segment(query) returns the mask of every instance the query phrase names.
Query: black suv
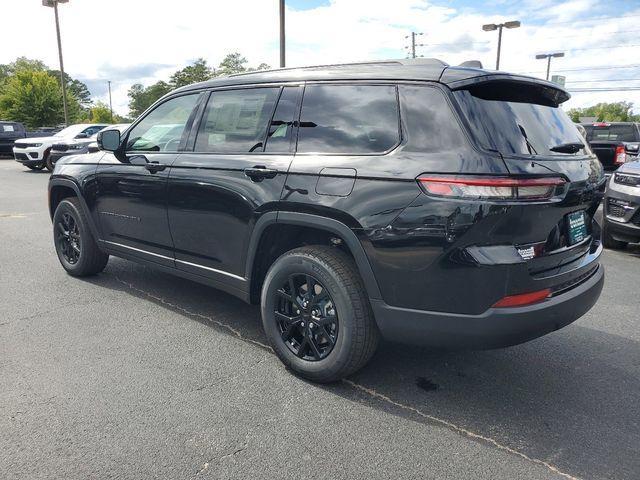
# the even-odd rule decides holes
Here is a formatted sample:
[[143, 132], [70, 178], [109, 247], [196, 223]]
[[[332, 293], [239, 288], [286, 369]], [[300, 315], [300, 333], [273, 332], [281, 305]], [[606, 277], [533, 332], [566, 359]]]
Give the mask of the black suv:
[[613, 171], [625, 163], [637, 159], [640, 148], [640, 131], [639, 124], [630, 122], [598, 122], [590, 124], [582, 124], [586, 131], [586, 138], [591, 148], [603, 165], [606, 171]]
[[13, 148], [15, 140], [25, 138], [26, 136], [26, 131], [24, 125], [18, 122], [0, 121], [0, 154], [6, 154], [13, 155]]
[[570, 96], [557, 85], [537, 79], [424, 61], [397, 61], [291, 69], [237, 75], [180, 88], [158, 101], [123, 133], [107, 129], [97, 136], [101, 151], [72, 158], [56, 167], [49, 184], [49, 203], [58, 258], [70, 275], [93, 275], [104, 269], [109, 255], [126, 258], [222, 289], [248, 302], [261, 303], [263, 326], [276, 354], [292, 370], [314, 381], [337, 381], [364, 365], [374, 353], [379, 337], [440, 347], [489, 348], [521, 343], [563, 327], [587, 312], [598, 299], [604, 281], [599, 226], [593, 219], [605, 186], [602, 167], [559, 104]]

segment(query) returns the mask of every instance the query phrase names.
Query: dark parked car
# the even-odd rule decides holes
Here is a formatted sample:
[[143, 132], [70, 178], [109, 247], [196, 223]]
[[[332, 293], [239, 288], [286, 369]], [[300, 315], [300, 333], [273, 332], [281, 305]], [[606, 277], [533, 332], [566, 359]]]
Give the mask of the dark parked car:
[[621, 166], [610, 178], [605, 197], [603, 233], [603, 242], [605, 247], [615, 249], [625, 248], [628, 243], [640, 242], [640, 159]]
[[587, 134], [587, 140], [591, 148], [603, 165], [605, 171], [614, 171], [621, 165], [627, 162], [632, 161], [638, 158], [640, 146], [640, 133], [639, 124], [630, 122], [598, 122], [590, 124], [583, 124]]
[[555, 83], [474, 68], [452, 67], [435, 59], [315, 67], [236, 75], [180, 88], [158, 101], [123, 134], [108, 129], [97, 135], [101, 152], [73, 157], [57, 165], [49, 184], [49, 204], [54, 226], [55, 248], [62, 266], [75, 277], [103, 271], [110, 255], [126, 258], [222, 289], [248, 302], [261, 304], [263, 326], [276, 354], [292, 370], [314, 381], [333, 381], [355, 372], [373, 356], [379, 337], [441, 347], [490, 348], [520, 343], [559, 329], [585, 314], [599, 298], [604, 279], [599, 226], [593, 218], [606, 188], [602, 167], [560, 105], [570, 95]]
[[26, 136], [26, 131], [24, 125], [18, 122], [0, 121], [0, 154], [7, 154], [11, 155], [15, 140], [25, 138]]

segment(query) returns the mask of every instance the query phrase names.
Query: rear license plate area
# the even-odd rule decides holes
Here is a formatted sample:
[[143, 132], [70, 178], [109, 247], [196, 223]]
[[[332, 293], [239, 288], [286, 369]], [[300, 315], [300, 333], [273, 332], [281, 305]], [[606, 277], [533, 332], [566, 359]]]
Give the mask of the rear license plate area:
[[567, 241], [568, 245], [574, 245], [581, 242], [586, 239], [588, 235], [587, 228], [586, 215], [584, 211], [578, 211], [567, 214], [566, 218], [567, 232]]

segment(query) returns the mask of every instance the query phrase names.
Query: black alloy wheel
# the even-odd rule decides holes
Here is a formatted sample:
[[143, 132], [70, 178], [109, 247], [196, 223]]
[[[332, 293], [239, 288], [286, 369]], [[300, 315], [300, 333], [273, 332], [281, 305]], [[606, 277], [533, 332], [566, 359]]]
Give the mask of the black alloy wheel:
[[56, 224], [56, 238], [59, 250], [64, 258], [69, 264], [73, 265], [77, 263], [81, 254], [81, 239], [78, 224], [76, 220], [69, 212], [64, 212]]
[[335, 305], [328, 291], [316, 278], [306, 274], [291, 274], [283, 286], [276, 291], [277, 298], [275, 312], [275, 316], [282, 339], [292, 353], [303, 360], [316, 361], [326, 358], [331, 352], [336, 344], [339, 328], [339, 321]]

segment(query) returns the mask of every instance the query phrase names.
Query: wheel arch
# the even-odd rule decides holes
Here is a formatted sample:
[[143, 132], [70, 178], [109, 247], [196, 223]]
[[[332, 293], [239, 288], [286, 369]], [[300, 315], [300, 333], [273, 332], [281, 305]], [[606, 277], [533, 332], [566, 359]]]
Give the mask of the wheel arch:
[[75, 182], [69, 179], [61, 178], [52, 178], [49, 183], [48, 191], [49, 211], [52, 220], [55, 212], [55, 211], [60, 202], [66, 198], [72, 197], [77, 198], [88, 221], [90, 229], [96, 240], [100, 238], [97, 227], [94, 223], [93, 218], [79, 187]]
[[258, 302], [262, 282], [267, 269], [279, 255], [301, 245], [295, 242], [287, 246], [286, 241], [284, 250], [272, 249], [270, 254], [266, 256], [267, 264], [264, 263], [265, 258], [261, 253], [273, 237], [272, 233], [286, 234], [288, 228], [305, 233], [323, 235], [328, 239], [335, 238], [341, 240], [341, 246], [353, 257], [364, 284], [365, 288], [370, 299], [381, 299], [381, 293], [365, 251], [355, 232], [345, 224], [335, 219], [306, 213], [278, 211], [280, 212], [269, 212], [260, 217], [254, 228], [249, 244], [245, 270], [247, 279], [249, 283], [249, 296], [252, 303]]

